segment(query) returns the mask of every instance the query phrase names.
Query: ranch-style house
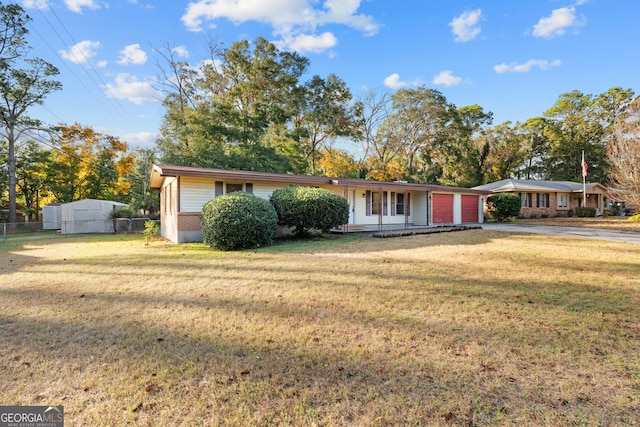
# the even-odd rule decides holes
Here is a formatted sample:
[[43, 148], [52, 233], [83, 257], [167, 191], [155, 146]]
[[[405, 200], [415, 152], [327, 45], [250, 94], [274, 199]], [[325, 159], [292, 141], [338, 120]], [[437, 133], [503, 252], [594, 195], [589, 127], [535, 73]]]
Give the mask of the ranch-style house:
[[292, 185], [319, 187], [343, 195], [350, 205], [349, 221], [339, 229], [344, 232], [372, 230], [387, 230], [444, 225], [452, 225], [483, 222], [484, 195], [489, 191], [465, 188], [397, 182], [382, 182], [376, 181], [232, 170], [164, 165], [154, 165], [150, 177], [150, 188], [160, 190], [161, 236], [175, 243], [202, 242], [200, 215], [203, 205], [215, 197], [236, 191], [244, 191], [268, 200], [273, 191]]

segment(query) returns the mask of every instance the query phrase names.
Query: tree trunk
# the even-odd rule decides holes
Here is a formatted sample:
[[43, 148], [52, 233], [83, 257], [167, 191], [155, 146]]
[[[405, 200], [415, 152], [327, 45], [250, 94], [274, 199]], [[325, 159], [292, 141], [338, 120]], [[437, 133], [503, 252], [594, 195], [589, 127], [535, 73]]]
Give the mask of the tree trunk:
[[17, 222], [16, 193], [17, 180], [16, 176], [15, 155], [15, 150], [14, 129], [8, 126], [7, 130], [8, 152], [8, 174], [9, 196], [9, 223], [13, 223]]

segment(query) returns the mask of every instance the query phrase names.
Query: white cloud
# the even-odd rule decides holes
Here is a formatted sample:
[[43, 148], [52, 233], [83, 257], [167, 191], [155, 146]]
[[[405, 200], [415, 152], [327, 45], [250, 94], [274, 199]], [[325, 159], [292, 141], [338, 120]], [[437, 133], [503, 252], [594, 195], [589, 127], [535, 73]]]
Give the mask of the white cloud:
[[278, 44], [284, 47], [287, 47], [298, 52], [309, 52], [320, 53], [337, 45], [337, 39], [331, 32], [326, 32], [318, 36], [312, 35], [300, 35], [289, 38], [288, 37]]
[[477, 10], [467, 11], [452, 20], [449, 24], [454, 35], [454, 40], [458, 42], [466, 42], [474, 39], [480, 34], [481, 30], [479, 23], [482, 17], [482, 13], [481, 9], [475, 9]]
[[189, 52], [185, 46], [176, 46], [178, 47], [174, 47], [171, 51], [177, 56], [183, 58], [188, 58], [189, 56]]
[[517, 72], [522, 73], [526, 73], [530, 72], [533, 67], [537, 67], [543, 70], [547, 70], [553, 67], [561, 66], [562, 62], [557, 59], [552, 61], [544, 60], [539, 60], [531, 59], [524, 63], [519, 64], [515, 63], [508, 64], [504, 63], [494, 66], [493, 69], [498, 73], [512, 73]]
[[94, 10], [101, 8], [94, 0], [64, 0], [64, 1], [68, 8], [70, 10], [77, 13], [82, 13], [82, 9], [83, 7]]
[[142, 65], [146, 63], [147, 59], [147, 54], [141, 49], [139, 44], [134, 44], [126, 46], [121, 52], [121, 55], [118, 64], [125, 65], [131, 64]]
[[401, 81], [398, 73], [394, 73], [384, 79], [384, 85], [392, 89], [398, 89], [404, 87], [409, 86], [408, 82]]
[[139, 132], [135, 133], [125, 133], [119, 136], [122, 141], [126, 141], [130, 148], [138, 147], [141, 148], [150, 148], [154, 147], [156, 139], [159, 137], [159, 134], [152, 132]]
[[226, 19], [237, 24], [249, 21], [253, 21], [267, 24], [271, 26], [274, 34], [283, 38], [279, 45], [293, 49], [293, 46], [300, 46], [312, 51], [318, 51], [331, 48], [338, 42], [331, 33], [315, 34], [317, 28], [326, 25], [344, 25], [358, 30], [367, 35], [372, 35], [378, 32], [380, 26], [371, 16], [357, 13], [362, 0], [324, 0], [319, 8], [317, 0], [272, 0], [268, 1], [252, 0], [200, 0], [189, 3], [181, 19], [189, 31], [202, 31], [203, 24], [208, 23], [210, 27], [215, 25], [212, 21], [219, 19]]
[[437, 85], [454, 86], [459, 84], [464, 80], [460, 77], [454, 76], [452, 71], [448, 70], [445, 70], [440, 72], [437, 76], [434, 77], [432, 83]]
[[26, 9], [35, 9], [44, 10], [49, 9], [49, 5], [47, 1], [48, 0], [22, 0], [22, 7]]
[[62, 58], [77, 64], [84, 64], [89, 62], [97, 53], [97, 51], [101, 46], [100, 42], [96, 41], [87, 40], [80, 42], [66, 50], [59, 51]]
[[541, 18], [538, 23], [534, 26], [533, 33], [534, 37], [548, 38], [546, 39], [557, 37], [565, 34], [567, 28], [580, 26], [584, 24], [584, 20], [580, 21], [576, 16], [576, 11], [575, 7], [562, 7], [564, 8], [554, 9], [549, 17]]
[[139, 105], [147, 103], [157, 103], [162, 101], [162, 94], [154, 88], [151, 81], [141, 81], [135, 76], [126, 73], [122, 73], [117, 75], [114, 83], [108, 83], [106, 86], [106, 96], [118, 99], [123, 99]]

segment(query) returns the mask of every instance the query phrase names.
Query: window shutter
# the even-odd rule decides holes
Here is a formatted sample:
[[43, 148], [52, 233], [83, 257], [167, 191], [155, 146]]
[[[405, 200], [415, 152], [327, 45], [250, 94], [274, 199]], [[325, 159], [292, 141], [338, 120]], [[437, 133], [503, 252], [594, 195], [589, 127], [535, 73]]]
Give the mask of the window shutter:
[[388, 215], [388, 193], [387, 191], [383, 191], [382, 193], [383, 201], [382, 200], [383, 206], [383, 215]]
[[409, 216], [411, 215], [410, 211], [411, 201], [411, 193], [408, 193], [407, 191], [406, 195], [405, 206], [404, 208], [407, 216]]
[[223, 187], [223, 182], [221, 181], [216, 181], [215, 184], [215, 195], [216, 197], [224, 194]]
[[371, 192], [372, 191], [368, 190], [366, 192], [366, 214], [367, 216], [371, 216]]
[[396, 194], [395, 192], [391, 192], [391, 216], [395, 216], [396, 214]]
[[246, 183], [245, 186], [245, 191], [250, 194], [253, 194], [253, 184], [251, 183]]

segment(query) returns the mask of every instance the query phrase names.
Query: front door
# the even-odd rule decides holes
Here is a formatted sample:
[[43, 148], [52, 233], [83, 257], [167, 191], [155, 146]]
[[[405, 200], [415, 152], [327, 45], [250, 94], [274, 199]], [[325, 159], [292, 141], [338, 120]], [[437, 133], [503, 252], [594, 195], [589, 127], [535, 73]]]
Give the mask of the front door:
[[348, 192], [349, 214], [349, 224], [356, 224], [356, 213], [355, 209], [356, 209], [355, 203], [356, 199], [355, 194], [355, 190], [351, 190]]

